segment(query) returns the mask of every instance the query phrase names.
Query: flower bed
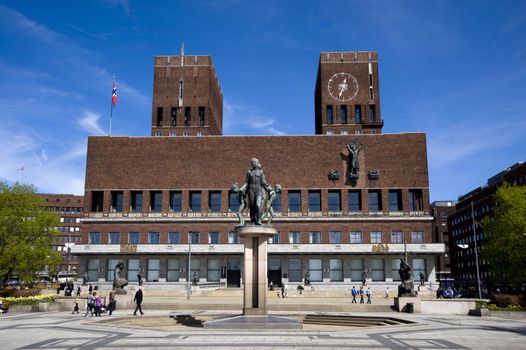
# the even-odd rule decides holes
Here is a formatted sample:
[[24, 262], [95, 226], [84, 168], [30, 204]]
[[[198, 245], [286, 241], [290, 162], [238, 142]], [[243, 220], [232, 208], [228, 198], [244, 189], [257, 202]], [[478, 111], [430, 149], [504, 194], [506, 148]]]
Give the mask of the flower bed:
[[8, 304], [9, 306], [20, 305], [35, 305], [42, 302], [54, 302], [55, 300], [55, 295], [51, 294], [45, 294], [43, 295], [32, 296], [24, 297], [11, 297], [1, 298], [5, 308]]

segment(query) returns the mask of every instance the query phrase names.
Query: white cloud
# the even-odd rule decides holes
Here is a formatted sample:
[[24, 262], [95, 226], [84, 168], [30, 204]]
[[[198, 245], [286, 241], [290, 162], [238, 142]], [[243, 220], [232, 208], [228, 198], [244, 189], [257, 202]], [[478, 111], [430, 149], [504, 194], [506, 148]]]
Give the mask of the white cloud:
[[104, 135], [107, 133], [103, 129], [99, 124], [99, 119], [102, 117], [98, 114], [90, 111], [86, 111], [83, 116], [77, 119], [77, 123], [82, 129], [90, 134], [95, 135]]
[[258, 108], [240, 105], [235, 105], [224, 100], [223, 105], [223, 116], [224, 134], [237, 135], [285, 135], [286, 133], [282, 131], [280, 126], [275, 125], [275, 120], [259, 112]]

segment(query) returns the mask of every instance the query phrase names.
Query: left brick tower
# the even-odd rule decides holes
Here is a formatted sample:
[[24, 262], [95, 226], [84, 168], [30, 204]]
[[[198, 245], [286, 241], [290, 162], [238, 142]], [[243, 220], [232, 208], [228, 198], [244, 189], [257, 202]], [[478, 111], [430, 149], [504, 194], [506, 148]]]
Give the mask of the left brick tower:
[[222, 110], [223, 98], [215, 70], [210, 56], [199, 56], [191, 55], [185, 56], [183, 46], [180, 56], [155, 56], [154, 61], [154, 79], [153, 90], [151, 136], [195, 136], [222, 135]]

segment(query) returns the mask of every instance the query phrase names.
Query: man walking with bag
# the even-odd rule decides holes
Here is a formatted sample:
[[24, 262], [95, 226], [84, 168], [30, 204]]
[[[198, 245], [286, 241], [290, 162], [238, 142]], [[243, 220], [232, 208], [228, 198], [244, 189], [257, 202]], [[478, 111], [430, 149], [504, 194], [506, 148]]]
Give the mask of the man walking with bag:
[[136, 302], [136, 307], [134, 312], [134, 316], [137, 316], [137, 311], [140, 311], [141, 315], [144, 315], [143, 310], [142, 312], [141, 304], [143, 300], [143, 293], [141, 289], [139, 288], [134, 297], [134, 300], [132, 301]]

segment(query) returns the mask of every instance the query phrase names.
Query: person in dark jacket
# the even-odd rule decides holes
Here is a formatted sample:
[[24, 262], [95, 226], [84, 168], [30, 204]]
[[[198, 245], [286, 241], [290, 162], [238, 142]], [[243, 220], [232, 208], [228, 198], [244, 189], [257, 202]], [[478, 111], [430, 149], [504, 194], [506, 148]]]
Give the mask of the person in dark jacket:
[[137, 315], [137, 311], [141, 311], [140, 312], [142, 316], [144, 314], [141, 307], [141, 304], [143, 300], [143, 293], [141, 289], [139, 288], [134, 297], [134, 300], [132, 301], [136, 302], [136, 307], [134, 312], [134, 316], [135, 316]]

